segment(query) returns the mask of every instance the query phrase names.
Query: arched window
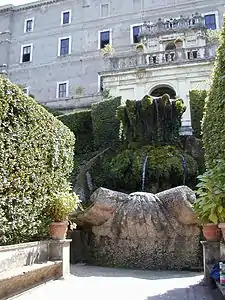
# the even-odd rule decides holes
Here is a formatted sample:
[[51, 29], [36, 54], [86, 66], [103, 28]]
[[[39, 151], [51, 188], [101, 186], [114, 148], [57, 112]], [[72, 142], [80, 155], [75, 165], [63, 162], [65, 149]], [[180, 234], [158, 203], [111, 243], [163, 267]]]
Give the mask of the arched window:
[[175, 50], [176, 48], [175, 43], [173, 42], [171, 42], [167, 44], [165, 48], [166, 51]]
[[156, 97], [160, 97], [165, 94], [168, 94], [169, 95], [171, 99], [175, 99], [176, 97], [176, 93], [173, 88], [169, 87], [171, 86], [161, 85], [163, 86], [158, 86], [153, 89], [152, 90], [150, 93], [151, 96]]

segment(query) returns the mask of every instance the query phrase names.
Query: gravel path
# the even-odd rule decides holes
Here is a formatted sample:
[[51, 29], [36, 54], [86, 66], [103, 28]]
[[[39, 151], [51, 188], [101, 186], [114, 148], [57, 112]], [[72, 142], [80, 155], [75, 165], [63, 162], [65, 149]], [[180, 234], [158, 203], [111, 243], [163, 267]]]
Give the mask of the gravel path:
[[71, 273], [73, 274], [64, 280], [52, 281], [30, 291], [16, 298], [18, 300], [33, 300], [37, 299], [46, 300], [52, 299], [57, 300], [67, 299], [82, 300], [156, 300], [213, 300], [207, 287], [200, 284], [203, 277], [200, 273], [186, 272], [152, 271], [130, 270], [94, 267], [79, 264], [71, 266]]

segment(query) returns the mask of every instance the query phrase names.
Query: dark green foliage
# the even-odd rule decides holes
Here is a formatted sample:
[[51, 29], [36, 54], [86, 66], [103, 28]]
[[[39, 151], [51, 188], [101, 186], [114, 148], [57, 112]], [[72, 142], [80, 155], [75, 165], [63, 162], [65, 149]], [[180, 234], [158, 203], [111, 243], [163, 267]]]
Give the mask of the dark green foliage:
[[40, 105], [42, 106], [50, 113], [54, 116], [59, 116], [63, 114], [57, 110], [46, 106], [47, 105], [41, 104]]
[[189, 93], [190, 104], [191, 116], [192, 125], [193, 133], [196, 137], [200, 138], [202, 134], [201, 129], [201, 124], [203, 116], [204, 107], [205, 103], [205, 100], [207, 96], [207, 91], [205, 90], [191, 90]]
[[49, 113], [33, 99], [24, 95], [21, 89], [14, 85], [4, 78], [0, 77], [0, 231], [0, 243], [4, 244], [25, 242], [44, 238], [48, 232], [47, 224], [49, 221], [44, 214], [46, 197], [51, 193], [64, 191], [69, 189], [69, 185], [68, 180], [71, 173], [73, 164], [74, 136], [72, 132], [58, 120], [54, 116]]
[[114, 143], [119, 141], [120, 123], [116, 116], [116, 112], [117, 108], [121, 105], [121, 97], [117, 97], [92, 105], [92, 121], [93, 127], [94, 143], [96, 148], [102, 148], [110, 146]]
[[92, 125], [91, 110], [81, 110], [83, 111], [78, 111], [58, 116], [58, 119], [62, 121], [66, 126], [70, 128], [71, 131], [75, 134], [76, 138], [76, 143], [75, 152], [76, 154], [85, 153], [89, 151], [92, 151], [93, 147], [93, 138]]
[[108, 155], [102, 160], [97, 163], [92, 169], [91, 174], [96, 187], [103, 186], [112, 189], [129, 192], [140, 191], [142, 187], [142, 178], [143, 166], [146, 156], [148, 156], [146, 167], [145, 184], [145, 191], [156, 193], [165, 189], [184, 184], [191, 186], [195, 184], [195, 179], [198, 172], [197, 162], [189, 155], [180, 150], [179, 150], [172, 146], [162, 146], [158, 147], [152, 146], [145, 146], [139, 149], [128, 149], [118, 153], [119, 154], [112, 153]]
[[219, 47], [217, 51], [216, 59], [214, 67], [212, 83], [206, 101], [203, 120], [203, 142], [205, 150], [205, 154], [206, 166], [208, 168], [214, 167], [216, 164], [215, 159], [221, 159], [225, 160], [225, 124], [224, 120], [225, 116], [225, 54], [225, 22], [222, 31], [221, 29], [220, 43]]
[[153, 99], [151, 96], [145, 96], [141, 101], [129, 100], [126, 101], [126, 105], [118, 108], [117, 113], [118, 118], [120, 119], [123, 125], [123, 135], [125, 140], [129, 143], [138, 143], [141, 145], [150, 144], [159, 145], [172, 144], [179, 141], [179, 132], [181, 125], [181, 118], [185, 108], [182, 100], [178, 99], [171, 102], [168, 95], [166, 94], [161, 97]]

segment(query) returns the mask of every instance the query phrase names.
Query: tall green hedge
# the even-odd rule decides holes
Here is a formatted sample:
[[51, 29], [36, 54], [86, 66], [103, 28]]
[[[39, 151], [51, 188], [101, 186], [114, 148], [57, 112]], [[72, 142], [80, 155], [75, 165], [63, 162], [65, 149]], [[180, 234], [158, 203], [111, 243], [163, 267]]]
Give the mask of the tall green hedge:
[[67, 190], [69, 186], [68, 180], [72, 171], [73, 161], [74, 144], [75, 140], [72, 132], [51, 114], [49, 113], [33, 99], [24, 95], [20, 88], [12, 84], [6, 79], [0, 77], [0, 244], [6, 244], [30, 241], [40, 239], [45, 237], [47, 232], [47, 220], [44, 213], [45, 201], [46, 196], [53, 192]]
[[214, 68], [212, 81], [206, 101], [203, 122], [203, 142], [205, 150], [205, 158], [207, 167], [211, 167], [215, 166], [215, 159], [225, 159], [225, 22], [221, 31], [219, 49], [218, 47]]
[[190, 92], [189, 90], [190, 105], [191, 115], [191, 119], [193, 132], [196, 137], [200, 138], [202, 134], [201, 126], [203, 115], [205, 100], [207, 96], [207, 91], [205, 90], [191, 90]]
[[102, 102], [95, 104], [92, 105], [92, 121], [93, 127], [94, 143], [96, 148], [106, 147], [119, 140], [120, 122], [117, 118], [116, 116], [116, 112], [117, 108], [121, 105], [121, 97], [117, 97], [112, 99], [106, 100]]
[[75, 134], [76, 138], [76, 142], [75, 153], [79, 154], [81, 153], [85, 153], [93, 150], [93, 136], [92, 123], [91, 110], [84, 110], [82, 111], [78, 111], [58, 116], [58, 119], [62, 121], [66, 126], [70, 128], [71, 131]]

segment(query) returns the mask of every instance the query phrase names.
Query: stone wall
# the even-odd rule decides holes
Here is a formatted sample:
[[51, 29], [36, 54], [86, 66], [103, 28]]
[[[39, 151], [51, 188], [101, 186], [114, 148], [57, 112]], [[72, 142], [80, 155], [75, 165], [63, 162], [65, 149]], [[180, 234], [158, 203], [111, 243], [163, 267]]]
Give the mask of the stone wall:
[[26, 243], [4, 246], [0, 246], [0, 273], [5, 272], [10, 270], [14, 270], [22, 268], [26, 266], [36, 265], [45, 263], [49, 261], [62, 261], [61, 276], [68, 274], [70, 269], [69, 270], [70, 261], [69, 257], [70, 241], [72, 240], [62, 240], [58, 241], [52, 240], [47, 241], [41, 241]]

